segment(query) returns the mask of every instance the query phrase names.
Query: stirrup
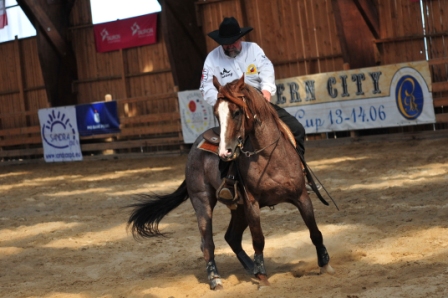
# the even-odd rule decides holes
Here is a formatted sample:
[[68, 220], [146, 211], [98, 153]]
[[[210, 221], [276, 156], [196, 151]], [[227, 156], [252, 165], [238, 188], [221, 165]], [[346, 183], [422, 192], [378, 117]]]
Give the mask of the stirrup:
[[219, 199], [223, 200], [224, 203], [229, 203], [229, 204], [237, 201], [239, 197], [238, 194], [238, 181], [228, 178], [223, 178], [221, 185], [218, 188], [216, 192], [216, 197]]

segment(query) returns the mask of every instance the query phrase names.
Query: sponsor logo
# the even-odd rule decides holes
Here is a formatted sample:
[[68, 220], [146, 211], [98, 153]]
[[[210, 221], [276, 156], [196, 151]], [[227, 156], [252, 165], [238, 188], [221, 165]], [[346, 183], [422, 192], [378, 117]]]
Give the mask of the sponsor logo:
[[405, 75], [398, 81], [397, 86], [395, 93], [395, 96], [397, 107], [402, 116], [409, 120], [413, 120], [419, 117], [423, 110], [424, 98], [422, 88], [417, 80], [413, 76], [409, 75]]
[[97, 122], [97, 124], [101, 122], [100, 115], [96, 109], [94, 111], [94, 120], [96, 124]]
[[143, 29], [135, 22], [131, 27], [132, 32], [132, 36], [137, 35], [139, 36], [137, 37], [141, 37], [152, 36], [154, 33], [154, 29], [152, 28], [143, 28]]
[[199, 98], [197, 94], [193, 94], [188, 96], [188, 103], [183, 111], [186, 124], [186, 128], [194, 135], [204, 132], [209, 126], [213, 115], [210, 115], [209, 111], [206, 106], [204, 102]]
[[96, 124], [92, 125], [88, 125], [85, 127], [89, 130], [106, 129], [108, 129], [110, 126], [111, 125], [107, 123], [102, 125], [100, 115], [98, 111], [99, 110], [94, 109], [93, 112], [93, 119]]
[[103, 42], [106, 40], [109, 42], [119, 42], [121, 38], [122, 37], [118, 34], [114, 35], [110, 35], [108, 31], [107, 31], [105, 27], [101, 32], [100, 34]]
[[42, 136], [44, 140], [49, 146], [60, 149], [64, 149], [77, 144], [78, 142], [76, 138], [77, 135], [74, 127], [71, 123], [71, 121], [63, 112], [53, 110], [49, 115], [48, 113], [48, 118], [42, 126]]
[[246, 74], [249, 75], [257, 74], [257, 69], [255, 65], [254, 64], [250, 64], [247, 68]]
[[227, 70], [224, 68], [222, 72], [220, 72], [221, 78], [232, 77], [233, 73], [232, 75], [231, 71]]

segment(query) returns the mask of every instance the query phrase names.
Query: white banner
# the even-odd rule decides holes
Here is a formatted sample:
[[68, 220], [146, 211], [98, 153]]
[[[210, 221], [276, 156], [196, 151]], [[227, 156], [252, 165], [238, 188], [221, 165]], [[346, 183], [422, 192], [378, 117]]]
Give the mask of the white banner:
[[202, 95], [199, 90], [193, 90], [191, 91], [186, 91], [178, 92], [179, 108], [181, 116], [182, 130], [184, 141], [187, 144], [194, 143], [198, 136], [208, 129], [217, 126], [217, 123], [213, 113], [213, 107], [211, 106], [202, 99]]
[[[337, 131], [343, 131], [412, 125], [435, 123], [435, 116], [433, 104], [431, 78], [428, 61], [416, 61], [407, 63], [387, 65], [367, 68], [317, 74], [276, 80], [277, 92], [270, 101], [280, 106], [296, 117], [305, 128], [307, 134]], [[198, 135], [208, 128], [215, 125], [212, 107], [203, 101], [199, 90], [179, 92], [179, 102], [181, 113], [184, 139], [186, 143], [192, 143]]]
[[83, 160], [79, 138], [75, 106], [64, 107], [42, 109], [38, 111], [41, 130], [41, 134], [44, 152], [44, 157], [46, 162], [57, 162]]
[[341, 131], [387, 127], [435, 123], [435, 117], [432, 94], [428, 88], [427, 80], [415, 69], [411, 67], [404, 67], [397, 70], [387, 86], [391, 90], [383, 90], [382, 88], [374, 98], [368, 98], [336, 101], [319, 104], [313, 104], [293, 106], [285, 106], [286, 110], [297, 118], [305, 128], [307, 134], [312, 133], [318, 133], [336, 131]]

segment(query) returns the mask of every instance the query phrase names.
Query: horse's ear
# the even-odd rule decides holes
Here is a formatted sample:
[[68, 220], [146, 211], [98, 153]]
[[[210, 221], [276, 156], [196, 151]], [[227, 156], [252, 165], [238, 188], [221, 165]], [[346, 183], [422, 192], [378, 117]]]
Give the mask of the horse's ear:
[[213, 76], [213, 84], [218, 91], [221, 87], [221, 85], [216, 77], [217, 76]]
[[244, 81], [245, 78], [244, 73], [238, 81], [237, 80], [236, 86], [238, 90], [241, 90], [244, 86], [245, 82]]

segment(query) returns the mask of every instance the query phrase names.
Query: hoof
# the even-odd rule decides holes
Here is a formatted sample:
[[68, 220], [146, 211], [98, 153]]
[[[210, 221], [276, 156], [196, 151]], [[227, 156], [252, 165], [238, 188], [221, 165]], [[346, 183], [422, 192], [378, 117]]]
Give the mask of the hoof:
[[332, 265], [328, 264], [322, 267], [320, 267], [320, 273], [322, 274], [326, 273], [333, 274], [335, 273], [335, 270], [330, 266]]
[[267, 286], [270, 286], [270, 284], [266, 275], [262, 274], [257, 274], [256, 276], [259, 281], [259, 288]]
[[218, 285], [212, 290], [217, 291], [223, 290], [223, 285], [219, 284], [221, 285]]
[[216, 278], [210, 281], [210, 289], [213, 290], [222, 290], [223, 288], [222, 282], [220, 278]]

